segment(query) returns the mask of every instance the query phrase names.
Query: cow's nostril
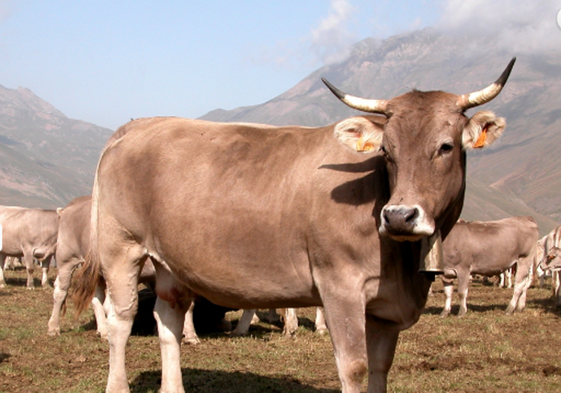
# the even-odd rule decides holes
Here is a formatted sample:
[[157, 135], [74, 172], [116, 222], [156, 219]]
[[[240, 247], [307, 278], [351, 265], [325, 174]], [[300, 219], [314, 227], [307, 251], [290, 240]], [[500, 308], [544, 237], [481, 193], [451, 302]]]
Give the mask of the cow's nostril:
[[404, 216], [406, 222], [410, 222], [418, 217], [418, 209], [416, 208], [414, 208], [409, 210], [404, 214], [405, 218]]

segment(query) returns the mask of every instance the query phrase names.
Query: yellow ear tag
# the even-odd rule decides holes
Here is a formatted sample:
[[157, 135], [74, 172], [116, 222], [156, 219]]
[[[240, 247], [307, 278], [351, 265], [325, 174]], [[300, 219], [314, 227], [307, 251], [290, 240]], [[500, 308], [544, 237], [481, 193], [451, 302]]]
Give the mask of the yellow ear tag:
[[356, 142], [356, 150], [359, 152], [373, 151], [374, 149], [374, 147], [372, 143], [366, 142], [364, 141], [362, 135]]
[[484, 147], [487, 136], [487, 128], [484, 128], [482, 131], [473, 147], [474, 148], [480, 148]]

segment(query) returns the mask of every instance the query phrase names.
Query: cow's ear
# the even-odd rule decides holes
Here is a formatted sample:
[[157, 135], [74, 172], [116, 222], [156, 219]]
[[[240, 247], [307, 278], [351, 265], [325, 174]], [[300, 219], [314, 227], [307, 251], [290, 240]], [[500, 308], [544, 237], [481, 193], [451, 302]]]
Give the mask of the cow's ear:
[[383, 133], [383, 129], [380, 125], [369, 120], [363, 117], [354, 117], [342, 121], [335, 126], [334, 133], [337, 138], [344, 144], [353, 150], [366, 153], [380, 150], [379, 149], [382, 141]]
[[500, 137], [506, 126], [505, 118], [497, 117], [493, 112], [487, 111], [482, 111], [476, 113], [469, 121], [463, 131], [462, 144], [464, 149], [473, 149], [487, 147]]

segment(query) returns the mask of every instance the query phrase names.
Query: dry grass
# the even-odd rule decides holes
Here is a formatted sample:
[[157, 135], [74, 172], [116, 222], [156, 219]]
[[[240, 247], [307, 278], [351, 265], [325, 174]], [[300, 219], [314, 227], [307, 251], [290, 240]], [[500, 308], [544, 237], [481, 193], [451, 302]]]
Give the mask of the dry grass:
[[[509, 317], [503, 314], [513, 290], [497, 288], [475, 281], [470, 288], [468, 303], [469, 313], [464, 317], [440, 318], [444, 297], [439, 280], [435, 286], [435, 296], [430, 299], [425, 312], [418, 324], [402, 333], [389, 381], [389, 392], [561, 392], [561, 359], [557, 347], [561, 341], [560, 314], [551, 309], [549, 289], [530, 288], [526, 312]], [[0, 392], [103, 392], [106, 380], [108, 367], [108, 346], [96, 336], [91, 311], [74, 322], [71, 308], [62, 322], [62, 336], [53, 338], [46, 335], [46, 325], [52, 305], [52, 290], [26, 290], [24, 271], [6, 273], [9, 288], [0, 290]], [[201, 345], [182, 348], [183, 377], [187, 392], [335, 392], [340, 389], [329, 337], [320, 337], [312, 332], [314, 309], [303, 309], [298, 312], [301, 325], [294, 340], [282, 337], [280, 327], [263, 323], [252, 327], [250, 337], [232, 338], [225, 334], [203, 336]], [[161, 369], [157, 336], [131, 336], [127, 350], [128, 373], [132, 392], [157, 392]], [[231, 313], [227, 316], [234, 321], [240, 313]]]

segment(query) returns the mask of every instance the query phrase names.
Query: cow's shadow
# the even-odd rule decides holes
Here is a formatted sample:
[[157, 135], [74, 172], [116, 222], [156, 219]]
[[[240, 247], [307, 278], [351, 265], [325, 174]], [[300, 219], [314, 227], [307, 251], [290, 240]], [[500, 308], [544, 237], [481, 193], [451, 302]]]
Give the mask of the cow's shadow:
[[[263, 376], [248, 372], [232, 371], [234, 372], [208, 370], [189, 368], [182, 368], [183, 383], [186, 391], [192, 392], [219, 393], [243, 393], [278, 392], [321, 393], [332, 393], [339, 392], [339, 390], [329, 389], [320, 389], [308, 386], [289, 376], [283, 377], [277, 377]], [[158, 391], [161, 384], [161, 370], [155, 371], [146, 371], [141, 373], [131, 382], [130, 386], [131, 392], [136, 393], [151, 391]]]

